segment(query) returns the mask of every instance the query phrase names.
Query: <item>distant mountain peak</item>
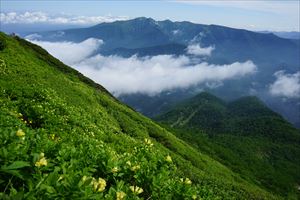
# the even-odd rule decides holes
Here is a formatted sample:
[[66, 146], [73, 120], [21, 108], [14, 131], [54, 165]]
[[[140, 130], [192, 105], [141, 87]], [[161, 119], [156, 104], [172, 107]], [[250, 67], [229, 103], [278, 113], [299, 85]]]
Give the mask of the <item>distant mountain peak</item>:
[[123, 21], [123, 22], [128, 23], [140, 23], [151, 24], [155, 24], [157, 23], [154, 19], [145, 17], [137, 17], [139, 18], [135, 18], [127, 21]]
[[[248, 96], [242, 97], [234, 101], [228, 103], [217, 97], [207, 92], [203, 92], [176, 105], [167, 112], [161, 115], [157, 118], [159, 121], [168, 122], [169, 124], [173, 124], [179, 120], [186, 122], [184, 123], [176, 123], [176, 125], [187, 128], [193, 127], [216, 133], [235, 133], [247, 135], [260, 135], [269, 137], [269, 132], [273, 133], [272, 138], [275, 134], [279, 138], [293, 138], [293, 134], [289, 135], [282, 131], [283, 128], [292, 133], [296, 131], [291, 125], [278, 114], [269, 109], [260, 99], [254, 96]], [[272, 127], [269, 123], [273, 123]], [[262, 126], [259, 128], [256, 126]], [[271, 131], [264, 131], [269, 130]]]
[[155, 21], [155, 20], [149, 17], [138, 17], [131, 20], [142, 21]]

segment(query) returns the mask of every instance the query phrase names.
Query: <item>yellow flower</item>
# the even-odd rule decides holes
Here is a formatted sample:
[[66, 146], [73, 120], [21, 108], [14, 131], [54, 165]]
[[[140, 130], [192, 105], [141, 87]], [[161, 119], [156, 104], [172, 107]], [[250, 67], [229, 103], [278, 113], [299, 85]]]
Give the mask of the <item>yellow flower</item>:
[[21, 137], [25, 137], [25, 132], [21, 129], [19, 129], [16, 133], [17, 136], [23, 138]]
[[51, 134], [50, 137], [53, 141], [55, 138], [55, 134]]
[[39, 159], [35, 164], [36, 167], [47, 166], [48, 163], [45, 157], [44, 158], [45, 154], [44, 153], [40, 153], [39, 158]]
[[190, 185], [192, 184], [192, 181], [188, 178], [185, 179], [185, 184]]
[[127, 161], [126, 164], [130, 166], [131, 166], [131, 162], [129, 161]]
[[197, 197], [196, 195], [192, 195], [192, 199], [194, 200], [198, 198]]
[[148, 144], [150, 147], [154, 145], [153, 144], [150, 139], [145, 138], [144, 140], [147, 146]]
[[98, 180], [98, 185], [99, 183], [98, 187], [98, 191], [100, 192], [104, 191], [104, 190], [106, 186], [106, 181], [104, 179], [100, 178]]
[[48, 162], [47, 164], [47, 161], [45, 157], [42, 157], [40, 160], [35, 163], [35, 165], [36, 167], [47, 166]]
[[137, 186], [130, 186], [130, 189], [133, 193], [138, 195], [139, 194], [143, 192], [143, 189]]
[[87, 180], [87, 176], [84, 175], [82, 178], [82, 181], [83, 183]]
[[125, 198], [126, 194], [123, 192], [121, 191], [116, 193], [116, 198], [117, 196], [116, 200], [121, 200]]
[[172, 161], [172, 159], [170, 155], [169, 155], [164, 159], [168, 162], [171, 163]]
[[131, 166], [131, 171], [136, 171], [140, 169], [140, 165], [136, 165], [132, 167]]
[[97, 182], [95, 178], [93, 178], [91, 183], [93, 186], [95, 191], [101, 192], [105, 190], [106, 185], [106, 181], [104, 179], [100, 178], [99, 177]]
[[113, 167], [111, 171], [113, 173], [117, 173], [119, 171], [118, 167]]

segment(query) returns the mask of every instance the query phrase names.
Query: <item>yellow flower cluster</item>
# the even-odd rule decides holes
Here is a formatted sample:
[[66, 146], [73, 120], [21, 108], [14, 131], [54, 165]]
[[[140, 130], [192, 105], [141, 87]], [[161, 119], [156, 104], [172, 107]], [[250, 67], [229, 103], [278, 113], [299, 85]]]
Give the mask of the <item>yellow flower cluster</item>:
[[53, 141], [55, 138], [55, 134], [51, 134], [50, 137]]
[[172, 159], [170, 155], [169, 155], [167, 156], [166, 156], [165, 160], [170, 163], [172, 163]]
[[21, 129], [19, 129], [16, 133], [16, 135], [22, 139], [25, 139], [25, 132]]
[[120, 191], [121, 192], [117, 192], [116, 195], [116, 200], [123, 200], [125, 198], [126, 194], [124, 192]]
[[180, 178], [180, 181], [188, 185], [191, 185], [192, 183], [192, 182], [189, 178], [185, 178], [185, 180], [182, 178]]
[[129, 161], [128, 161], [125, 163], [129, 166], [131, 166], [131, 162]]
[[58, 141], [59, 143], [61, 140], [61, 139], [58, 135], [54, 134], [50, 134], [49, 137], [50, 139], [56, 142]]
[[113, 173], [117, 173], [119, 171], [118, 167], [113, 167], [111, 171]]
[[39, 159], [35, 164], [36, 167], [47, 166], [48, 163], [45, 157], [44, 158], [44, 153], [40, 153]]
[[101, 192], [105, 190], [106, 185], [106, 181], [104, 179], [100, 178], [99, 177], [97, 181], [95, 178], [93, 178], [91, 183], [93, 186], [95, 191]]
[[146, 138], [144, 140], [147, 146], [148, 144], [151, 148], [153, 145], [153, 144], [151, 140]]
[[88, 177], [84, 175], [82, 178], [82, 182], [84, 183], [87, 179]]
[[192, 181], [188, 178], [186, 178], [185, 183], [186, 184], [191, 185], [192, 183]]
[[135, 171], [134, 172], [140, 169], [140, 165], [134, 165], [136, 166], [131, 167], [131, 171]]
[[143, 192], [143, 189], [137, 186], [130, 186], [130, 189], [133, 193], [138, 195], [139, 194]]
[[19, 113], [17, 114], [18, 116], [21, 120], [22, 121], [26, 124], [29, 123], [27, 124], [32, 124], [32, 121], [30, 120], [24, 119], [23, 115], [21, 114], [23, 113]]

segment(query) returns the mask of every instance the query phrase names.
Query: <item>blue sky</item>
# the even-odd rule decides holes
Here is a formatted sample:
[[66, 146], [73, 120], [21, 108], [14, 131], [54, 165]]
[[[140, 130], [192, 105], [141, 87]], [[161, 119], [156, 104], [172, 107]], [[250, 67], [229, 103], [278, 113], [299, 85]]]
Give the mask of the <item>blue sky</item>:
[[[191, 1], [187, 0], [171, 1], [79, 1], [28, 1], [24, 0], [20, 1], [12, 0], [7, 1], [1, 0], [1, 23], [23, 23], [22, 19], [28, 17], [27, 23], [37, 23], [41, 22], [37, 18], [56, 18], [56, 20], [52, 20], [51, 23], [60, 23], [60, 21], [67, 24], [69, 20], [63, 18], [78, 16], [89, 17], [103, 16], [101, 19], [88, 18], [87, 23], [93, 23], [100, 22], [108, 17], [112, 20], [115, 18], [120, 20], [120, 17], [129, 18], [133, 18], [142, 16], [151, 17], [158, 20], [169, 19], [178, 21], [182, 21], [186, 20], [198, 23], [209, 24], [216, 24], [239, 28], [243, 28], [253, 30], [292, 31], [299, 31], [299, 13], [300, 1], [215, 1]], [[14, 12], [15, 16], [8, 18], [7, 13]], [[81, 19], [82, 24], [85, 23], [82, 17]], [[79, 20], [73, 20], [72, 23], [75, 23]], [[28, 14], [24, 15], [25, 11]], [[41, 14], [36, 14], [37, 11]], [[45, 23], [50, 22], [46, 20]]]

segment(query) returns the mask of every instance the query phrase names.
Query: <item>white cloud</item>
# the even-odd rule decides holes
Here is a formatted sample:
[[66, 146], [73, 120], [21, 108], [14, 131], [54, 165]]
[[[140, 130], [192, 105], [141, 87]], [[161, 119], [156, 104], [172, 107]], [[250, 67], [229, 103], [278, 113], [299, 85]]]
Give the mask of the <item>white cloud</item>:
[[186, 50], [188, 54], [200, 56], [210, 56], [212, 51], [214, 50], [214, 47], [212, 46], [207, 47], [203, 48], [199, 45], [201, 44], [192, 44], [188, 46]]
[[[34, 41], [36, 43], [47, 49], [50, 53], [52, 52], [54, 56], [58, 56], [61, 60], [71, 65], [85, 75], [104, 86], [115, 95], [138, 93], [143, 93], [151, 95], [157, 94], [161, 92], [179, 88], [187, 88], [194, 85], [204, 83], [216, 83], [220, 84], [224, 80], [241, 77], [256, 72], [256, 66], [250, 61], [242, 63], [233, 63], [229, 65], [211, 65], [206, 63], [192, 64], [190, 58], [186, 56], [161, 55], [150, 57], [141, 57], [133, 56], [129, 58], [125, 58], [117, 56], [112, 56], [92, 55], [90, 49], [100, 48], [100, 42], [91, 38], [81, 43], [73, 43], [67, 42], [57, 43]], [[86, 50], [87, 54], [83, 54]]]
[[300, 96], [300, 71], [296, 73], [292, 74], [286, 74], [284, 71], [280, 70], [282, 71], [278, 71], [274, 74], [276, 78], [275, 82], [270, 85], [269, 90], [270, 93], [275, 96], [280, 96], [290, 98], [299, 98]]
[[251, 61], [243, 63], [234, 63], [230, 65], [224, 65], [220, 66], [203, 63], [195, 65], [189, 65], [190, 63], [188, 57], [184, 56], [176, 57], [169, 55], [162, 55], [143, 58], [139, 58], [135, 56], [128, 58], [123, 58], [115, 56], [106, 57], [99, 55], [87, 59], [82, 62], [75, 65], [75, 68], [87, 76], [100, 83], [110, 91], [116, 95], [124, 94], [137, 93], [155, 94], [164, 91], [180, 88], [186, 88], [197, 84], [214, 81], [221, 81], [246, 75], [255, 71], [256, 67]]
[[41, 46], [46, 49], [49, 53], [60, 60], [69, 65], [73, 65], [87, 58], [93, 54], [100, 46], [104, 42], [101, 40], [93, 38], [90, 38], [80, 43], [66, 42], [58, 42], [38, 41], [34, 40], [30, 42], [32, 42]]
[[76, 16], [63, 14], [57, 15], [50, 15], [46, 13], [42, 12], [22, 12], [24, 13], [10, 12], [6, 13], [2, 12], [1, 14], [0, 12], [0, 19], [1, 23], [6, 24], [31, 24], [40, 23], [59, 24], [80, 25], [90, 25], [105, 22], [111, 22], [119, 20], [128, 20], [129, 18], [125, 16]]

